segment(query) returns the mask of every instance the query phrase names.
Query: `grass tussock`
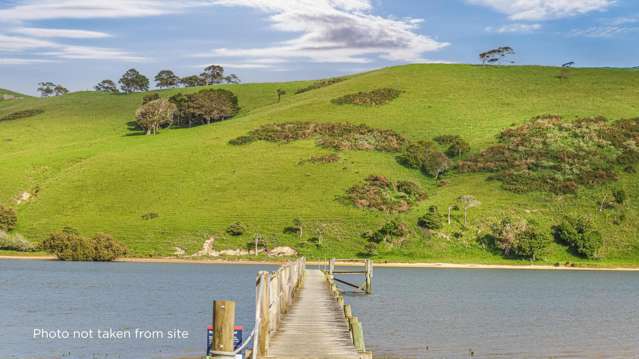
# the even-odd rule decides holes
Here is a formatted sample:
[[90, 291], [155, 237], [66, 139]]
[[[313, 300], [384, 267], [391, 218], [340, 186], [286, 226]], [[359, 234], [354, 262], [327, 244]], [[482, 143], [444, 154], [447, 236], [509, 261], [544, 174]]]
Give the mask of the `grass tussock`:
[[0, 117], [0, 121], [5, 121], [22, 119], [36, 116], [41, 114], [45, 111], [41, 109], [28, 109], [30, 110], [26, 110], [14, 112], [4, 116]]
[[326, 164], [335, 163], [339, 161], [340, 160], [340, 156], [339, 155], [335, 153], [330, 153], [332, 154], [318, 155], [314, 155], [309, 158], [301, 161], [297, 164], [302, 165], [307, 163], [314, 164]]
[[346, 104], [365, 106], [381, 106], [399, 97], [402, 91], [391, 88], [381, 88], [366, 92], [361, 92], [350, 94], [333, 99], [331, 103], [338, 105], [348, 105]]

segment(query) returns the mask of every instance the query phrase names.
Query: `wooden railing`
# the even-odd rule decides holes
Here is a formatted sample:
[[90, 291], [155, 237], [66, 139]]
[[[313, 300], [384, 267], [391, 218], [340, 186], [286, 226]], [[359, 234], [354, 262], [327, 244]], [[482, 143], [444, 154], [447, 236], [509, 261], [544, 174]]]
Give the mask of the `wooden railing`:
[[[334, 280], [340, 283], [360, 290], [368, 294], [372, 294], [373, 262], [369, 259], [330, 259], [329, 262], [328, 274], [332, 276]], [[339, 274], [340, 275], [364, 275], [364, 283], [359, 285], [334, 277]], [[349, 267], [360, 266], [363, 264], [364, 270], [355, 269], [343, 270], [336, 269], [336, 266], [345, 266]]]
[[271, 335], [277, 331], [281, 322], [283, 314], [286, 314], [298, 290], [302, 286], [306, 263], [305, 259], [303, 257], [293, 262], [290, 262], [280, 267], [277, 271], [271, 272], [262, 271], [258, 273], [256, 284], [256, 328], [255, 337], [253, 343], [252, 358], [263, 357], [268, 355], [269, 344]]

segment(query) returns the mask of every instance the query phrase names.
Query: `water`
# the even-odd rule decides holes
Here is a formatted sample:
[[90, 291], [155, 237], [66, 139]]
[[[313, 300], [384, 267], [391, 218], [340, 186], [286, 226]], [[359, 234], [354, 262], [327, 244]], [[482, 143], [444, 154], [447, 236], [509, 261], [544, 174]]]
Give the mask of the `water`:
[[[477, 358], [639, 358], [639, 273], [489, 270], [398, 269], [376, 268], [374, 280], [374, 294], [370, 296], [347, 295], [347, 300], [363, 323], [368, 347], [379, 357], [400, 358], [469, 358], [472, 354]], [[71, 358], [108, 359], [173, 358], [202, 355], [205, 348], [205, 329], [211, 320], [211, 302], [214, 298], [238, 301], [238, 324], [245, 324], [247, 333], [252, 327], [255, 273], [259, 270], [273, 270], [268, 266], [108, 263], [74, 263], [27, 261], [0, 261], [0, 358]], [[32, 339], [34, 328], [75, 330], [109, 328], [132, 331], [136, 328], [167, 331], [173, 329], [188, 330], [190, 339], [160, 340]]]

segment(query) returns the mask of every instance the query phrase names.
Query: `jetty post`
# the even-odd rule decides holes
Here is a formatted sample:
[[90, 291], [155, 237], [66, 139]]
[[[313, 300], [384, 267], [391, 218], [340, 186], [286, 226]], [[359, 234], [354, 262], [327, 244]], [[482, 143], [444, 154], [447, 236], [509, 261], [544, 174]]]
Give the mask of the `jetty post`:
[[217, 300], [213, 302], [213, 336], [211, 352], [213, 353], [212, 358], [221, 359], [234, 358], [234, 355], [231, 356], [227, 353], [232, 353], [234, 348], [234, 340], [235, 310], [236, 304], [234, 301], [222, 300]]

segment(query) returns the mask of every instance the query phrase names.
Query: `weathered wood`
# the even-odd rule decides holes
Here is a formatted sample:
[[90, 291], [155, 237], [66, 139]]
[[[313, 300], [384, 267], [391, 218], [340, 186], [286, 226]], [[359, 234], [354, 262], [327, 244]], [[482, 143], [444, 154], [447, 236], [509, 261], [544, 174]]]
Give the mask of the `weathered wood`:
[[372, 289], [373, 269], [373, 265], [372, 260], [368, 259], [367, 259], [365, 263], [366, 269], [366, 274], [364, 291], [368, 294], [372, 294]]
[[362, 326], [357, 317], [352, 317], [351, 323], [352, 327], [351, 331], [352, 331], [353, 344], [355, 345], [356, 349], [360, 352], [365, 352], [365, 346]]
[[259, 272], [258, 277], [261, 282], [259, 295], [261, 296], [260, 303], [260, 319], [258, 353], [259, 356], [267, 356], [268, 352], [270, 336], [269, 320], [270, 292], [270, 287], [269, 272]]
[[[234, 348], [233, 345], [235, 313], [235, 302], [231, 301], [222, 300], [213, 302], [213, 326], [214, 330], [212, 346], [212, 351], [225, 352], [232, 352]], [[219, 355], [213, 355], [213, 358], [226, 358], [229, 356]]]
[[329, 272], [332, 276], [333, 275], [335, 268], [335, 264], [336, 260], [334, 258], [329, 260]]

